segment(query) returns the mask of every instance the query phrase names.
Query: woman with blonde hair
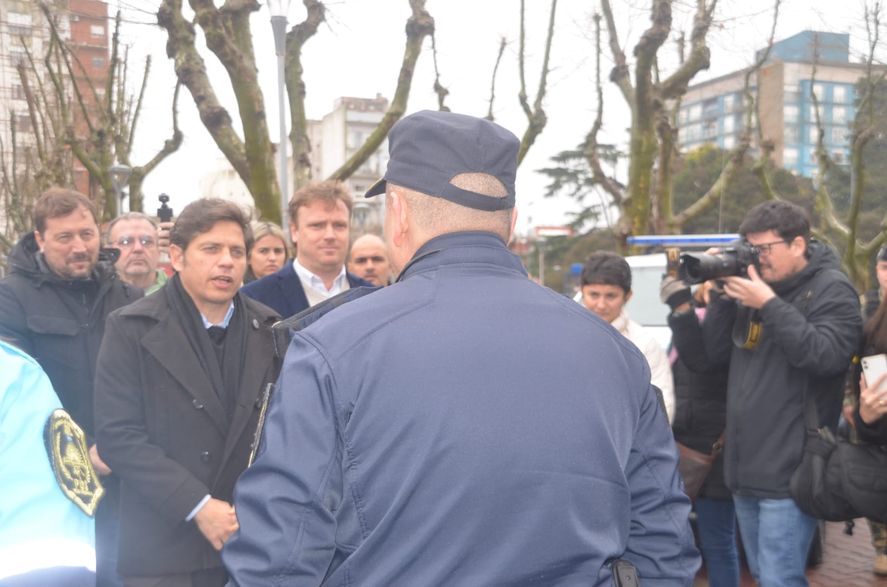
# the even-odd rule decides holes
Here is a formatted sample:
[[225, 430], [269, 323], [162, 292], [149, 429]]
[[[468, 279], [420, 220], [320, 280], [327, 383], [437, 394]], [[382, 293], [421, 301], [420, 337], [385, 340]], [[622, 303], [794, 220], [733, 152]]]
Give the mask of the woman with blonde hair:
[[256, 221], [252, 223], [253, 243], [250, 253], [248, 266], [243, 283], [247, 283], [271, 274], [281, 269], [289, 256], [289, 249], [283, 230], [275, 223], [264, 221]]

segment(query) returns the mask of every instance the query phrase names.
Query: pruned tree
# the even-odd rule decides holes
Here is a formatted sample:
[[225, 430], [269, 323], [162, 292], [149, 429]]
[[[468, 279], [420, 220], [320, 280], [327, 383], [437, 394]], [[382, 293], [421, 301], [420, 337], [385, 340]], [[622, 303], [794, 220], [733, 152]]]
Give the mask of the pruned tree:
[[[619, 211], [619, 220], [615, 229], [623, 241], [629, 235], [649, 232], [659, 233], [680, 231], [684, 224], [711, 207], [744, 164], [753, 142], [753, 131], [757, 114], [752, 82], [769, 55], [780, 6], [780, 0], [774, 2], [773, 26], [768, 47], [745, 72], [744, 101], [745, 122], [742, 135], [732, 149], [721, 173], [705, 194], [681, 210], [676, 210], [672, 191], [674, 160], [678, 156], [676, 142], [677, 115], [684, 94], [695, 76], [710, 66], [710, 53], [707, 40], [717, 6], [717, 0], [696, 0], [692, 28], [689, 37], [689, 51], [684, 34], [677, 36], [678, 57], [676, 69], [666, 76], [659, 66], [666, 61], [660, 54], [672, 30], [672, 0], [652, 0], [650, 7], [650, 26], [644, 31], [633, 50], [634, 63], [630, 64], [621, 44], [610, 0], [601, 0], [601, 14], [594, 15], [596, 92], [597, 104], [595, 120], [585, 139], [582, 150], [596, 190], [600, 190]], [[610, 54], [614, 64], [609, 77], [630, 110], [631, 122], [628, 150], [628, 180], [626, 186], [606, 169], [604, 153], [608, 145], [598, 139], [604, 126], [604, 100], [601, 69], [602, 43], [602, 20], [606, 29]]]
[[[141, 187], [145, 177], [180, 146], [183, 138], [177, 123], [176, 104], [178, 89], [174, 94], [172, 105], [173, 133], [148, 162], [138, 165], [130, 160], [151, 65], [150, 56], [146, 61], [139, 85], [138, 96], [133, 96], [128, 89], [128, 49], [124, 49], [124, 58], [120, 57], [121, 47], [120, 40], [121, 12], [116, 13], [111, 44], [108, 74], [100, 91], [92, 77], [60, 33], [57, 15], [49, 4], [42, 2], [40, 6], [50, 26], [51, 40], [47, 54], [42, 58], [42, 67], [33, 59], [29, 59], [30, 73], [36, 81], [47, 77], [49, 83], [39, 85], [39, 92], [27, 95], [29, 104], [41, 113], [40, 117], [31, 116], [34, 135], [39, 136], [51, 128], [54, 137], [70, 149], [89, 174], [90, 183], [100, 186], [100, 191], [93, 195], [103, 220], [113, 219], [118, 213], [111, 168], [117, 162], [131, 167], [128, 184], [131, 210], [142, 210]], [[24, 86], [27, 94], [30, 86]]]
[[[267, 125], [263, 94], [258, 84], [256, 63], [249, 24], [249, 16], [261, 6], [256, 0], [227, 0], [219, 6], [212, 0], [188, 0], [188, 5], [194, 14], [193, 22], [186, 18], [183, 0], [161, 0], [157, 21], [167, 34], [167, 55], [174, 60], [177, 77], [192, 95], [202, 122], [223, 154], [246, 185], [263, 217], [281, 221], [280, 192], [275, 175], [273, 148]], [[306, 10], [305, 19], [291, 28], [286, 35], [286, 85], [292, 125], [289, 137], [293, 152], [294, 182], [298, 187], [311, 179], [311, 156], [305, 107], [306, 88], [302, 58], [303, 46], [314, 36], [325, 19], [326, 7], [321, 0], [302, 0]], [[333, 179], [346, 179], [367, 160], [384, 140], [391, 127], [405, 112], [415, 69], [425, 37], [434, 33], [434, 20], [425, 8], [425, 0], [408, 0], [412, 12], [406, 23], [406, 45], [393, 99], [381, 122], [354, 155], [332, 174]], [[210, 51], [224, 67], [234, 92], [239, 123], [236, 130], [234, 118], [220, 101], [207, 73], [206, 62], [196, 46], [197, 26], [202, 31]]]
[[870, 278], [869, 266], [872, 258], [887, 241], [887, 214], [884, 214], [879, 229], [872, 234], [863, 235], [860, 225], [860, 213], [866, 192], [867, 176], [865, 157], [867, 149], [875, 138], [883, 137], [887, 129], [883, 115], [886, 68], [877, 64], [876, 53], [879, 48], [883, 11], [881, 1], [864, 4], [864, 20], [867, 36], [867, 42], [863, 76], [857, 85], [858, 92], [856, 114], [851, 127], [849, 167], [850, 180], [849, 203], [845, 215], [836, 212], [835, 195], [831, 192], [827, 178], [835, 172], [835, 164], [827, 149], [819, 99], [816, 90], [817, 69], [819, 60], [818, 43], [815, 43], [810, 85], [817, 139], [815, 150], [818, 173], [816, 189], [815, 208], [819, 221], [819, 235], [834, 243], [842, 252], [842, 261], [850, 277], [861, 291], [868, 289]]

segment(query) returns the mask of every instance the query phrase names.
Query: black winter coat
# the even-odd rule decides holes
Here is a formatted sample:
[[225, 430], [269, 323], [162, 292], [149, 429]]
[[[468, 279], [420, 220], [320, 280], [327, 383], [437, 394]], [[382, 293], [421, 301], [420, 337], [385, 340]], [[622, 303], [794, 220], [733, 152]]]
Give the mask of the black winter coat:
[[[821, 425], [836, 429], [841, 408], [843, 384], [852, 357], [859, 345], [862, 324], [857, 293], [844, 273], [833, 249], [811, 240], [808, 265], [787, 280], [770, 285], [778, 295], [756, 312], [742, 308], [729, 298], [715, 296], [710, 303], [703, 330], [709, 360], [716, 362], [730, 361], [727, 399], [727, 431], [724, 456], [726, 484], [735, 495], [780, 499], [790, 497], [789, 480], [801, 459], [805, 437], [804, 412], [805, 397], [816, 402]], [[741, 348], [733, 342], [734, 321], [743, 328], [752, 314], [756, 314], [762, 325], [760, 340], [754, 348]]]
[[[679, 315], [669, 314], [668, 323], [672, 331], [672, 344], [679, 355], [672, 367], [675, 386], [676, 409], [672, 428], [676, 441], [701, 452], [710, 453], [715, 442], [726, 428], [726, 397], [728, 365], [710, 362], [705, 353], [701, 326], [694, 310]], [[731, 494], [724, 483], [723, 456], [722, 452], [714, 462], [711, 470], [698, 496], [715, 499], [731, 499]]]
[[96, 382], [96, 411], [97, 441], [100, 454], [122, 481], [119, 570], [123, 576], [148, 576], [186, 573], [222, 566], [220, 556], [200, 532], [194, 521], [184, 521], [205, 495], [232, 503], [235, 480], [246, 467], [257, 424], [261, 395], [268, 383], [276, 381], [281, 361], [274, 353], [271, 325], [279, 319], [271, 309], [242, 295], [238, 307], [245, 311], [245, 356], [233, 413], [228, 413], [205, 375], [183, 329], [170, 312], [169, 282], [163, 289], [109, 316], [106, 335], [99, 355]]
[[63, 406], [91, 439], [94, 435], [93, 392], [95, 365], [105, 326], [105, 320], [109, 313], [142, 297], [143, 292], [120, 281], [111, 263], [99, 262], [89, 280], [66, 280], [51, 272], [42, 260], [33, 232], [20, 240], [9, 256], [11, 274], [0, 281], [0, 335], [35, 358], [46, 372]]

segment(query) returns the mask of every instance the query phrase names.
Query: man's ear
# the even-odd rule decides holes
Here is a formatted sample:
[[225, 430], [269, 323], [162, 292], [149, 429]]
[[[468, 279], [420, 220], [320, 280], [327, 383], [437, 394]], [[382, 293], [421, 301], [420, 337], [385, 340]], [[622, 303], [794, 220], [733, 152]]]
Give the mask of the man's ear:
[[793, 248], [796, 252], [795, 256], [806, 257], [807, 255], [809, 245], [807, 241], [801, 236], [796, 236], [792, 241]]
[[288, 226], [290, 235], [291, 242], [296, 245], [298, 244], [298, 227], [296, 223], [291, 217], [288, 222]]
[[391, 206], [392, 222], [392, 240], [395, 245], [402, 246], [406, 241], [409, 226], [408, 219], [408, 203], [401, 193], [394, 189], [391, 189], [386, 197], [389, 199], [389, 206]]
[[510, 243], [514, 236], [515, 229], [516, 223], [518, 216], [518, 212], [516, 206], [512, 209], [510, 229], [509, 230], [508, 237], [506, 240], [506, 244]]
[[184, 264], [184, 253], [183, 249], [179, 246], [174, 244], [170, 244], [169, 249], [170, 263], [176, 272], [182, 271]]
[[34, 232], [35, 240], [38, 246], [41, 253], [43, 252], [45, 244], [45, 240], [39, 231], [35, 229]]

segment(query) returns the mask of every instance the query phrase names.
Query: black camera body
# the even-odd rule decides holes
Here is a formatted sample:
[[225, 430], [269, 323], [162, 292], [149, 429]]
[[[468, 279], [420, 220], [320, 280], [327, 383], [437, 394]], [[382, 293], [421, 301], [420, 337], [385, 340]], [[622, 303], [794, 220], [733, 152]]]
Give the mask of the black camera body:
[[720, 253], [716, 254], [694, 253], [684, 253], [680, 255], [678, 275], [681, 280], [688, 284], [698, 284], [709, 280], [732, 276], [746, 277], [748, 265], [753, 265], [759, 269], [759, 250], [742, 239], [732, 243]]
[[161, 194], [158, 198], [161, 204], [157, 211], [157, 216], [161, 222], [170, 222], [173, 217], [173, 212], [172, 208], [168, 204], [170, 197], [166, 194]]

